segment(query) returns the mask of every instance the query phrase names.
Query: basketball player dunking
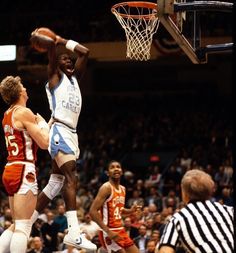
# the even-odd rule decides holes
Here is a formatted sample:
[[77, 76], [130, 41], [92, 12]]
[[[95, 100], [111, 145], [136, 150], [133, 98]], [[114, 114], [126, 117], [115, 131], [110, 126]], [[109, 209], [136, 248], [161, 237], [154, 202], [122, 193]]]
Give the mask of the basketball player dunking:
[[[78, 248], [82, 248], [88, 250], [96, 250], [96, 245], [87, 239], [85, 235], [81, 233], [77, 217], [76, 206], [76, 189], [77, 185], [76, 168], [76, 159], [78, 159], [80, 153], [77, 132], [77, 126], [82, 104], [82, 99], [79, 84], [85, 70], [89, 52], [90, 50], [77, 42], [72, 40], [68, 40], [56, 35], [56, 40], [48, 40], [43, 44], [37, 35], [38, 31], [43, 31], [48, 33], [49, 35], [54, 33], [46, 28], [41, 28], [36, 30], [32, 33], [31, 42], [34, 45], [47, 47], [48, 57], [48, 81], [46, 85], [46, 91], [52, 113], [51, 117], [52, 125], [50, 131], [50, 140], [48, 149], [52, 159], [52, 172], [48, 183], [39, 195], [36, 209], [32, 217], [32, 221], [35, 221], [41, 211], [53, 198], [59, 194], [62, 188], [62, 194], [65, 202], [68, 227], [68, 234], [65, 235], [63, 242], [68, 245]], [[57, 46], [59, 45], [72, 52], [77, 56], [75, 64], [68, 53], [63, 53], [57, 56]]]

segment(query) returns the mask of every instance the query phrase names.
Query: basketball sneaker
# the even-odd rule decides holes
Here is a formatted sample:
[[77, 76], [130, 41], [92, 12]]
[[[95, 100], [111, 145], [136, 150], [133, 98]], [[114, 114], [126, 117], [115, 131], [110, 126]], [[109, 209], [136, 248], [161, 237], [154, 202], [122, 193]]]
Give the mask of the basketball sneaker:
[[84, 233], [80, 233], [77, 237], [72, 237], [69, 232], [68, 234], [65, 235], [63, 242], [64, 244], [72, 246], [78, 249], [94, 250], [94, 252], [97, 248], [97, 246], [89, 240], [86, 237]]

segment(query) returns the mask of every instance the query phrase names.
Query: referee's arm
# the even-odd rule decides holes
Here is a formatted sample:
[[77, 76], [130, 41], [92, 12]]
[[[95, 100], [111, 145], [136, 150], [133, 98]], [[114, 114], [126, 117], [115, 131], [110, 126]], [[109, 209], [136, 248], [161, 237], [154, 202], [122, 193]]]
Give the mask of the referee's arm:
[[172, 216], [170, 220], [166, 223], [161, 239], [158, 248], [159, 250], [156, 252], [161, 253], [174, 253], [177, 251], [175, 250], [179, 240], [179, 237], [177, 229], [176, 222], [178, 223], [178, 222], [175, 218], [175, 216]]

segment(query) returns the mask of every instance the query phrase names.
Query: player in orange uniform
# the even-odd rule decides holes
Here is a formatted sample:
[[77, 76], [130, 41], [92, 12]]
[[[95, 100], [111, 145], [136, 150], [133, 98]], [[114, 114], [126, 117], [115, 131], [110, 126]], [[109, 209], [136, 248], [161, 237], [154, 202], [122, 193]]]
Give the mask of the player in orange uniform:
[[113, 160], [108, 165], [108, 171], [109, 181], [103, 184], [100, 188], [97, 195], [90, 208], [90, 214], [93, 220], [99, 225], [102, 230], [99, 235], [100, 241], [103, 247], [107, 249], [109, 253], [112, 252], [125, 253], [138, 253], [139, 251], [133, 242], [124, 229], [122, 219], [122, 215], [128, 215], [133, 213], [139, 210], [141, 206], [134, 205], [129, 209], [124, 208], [125, 202], [125, 187], [120, 184], [120, 180], [122, 173], [121, 163]]
[[31, 230], [32, 224], [30, 218], [36, 206], [38, 189], [36, 175], [35, 163], [36, 161], [36, 153], [38, 146], [43, 149], [47, 149], [49, 140], [49, 127], [46, 122], [39, 114], [35, 115], [31, 110], [26, 107], [26, 104], [28, 97], [26, 90], [21, 81], [20, 77], [7, 76], [7, 77], [3, 79], [0, 85], [0, 93], [3, 99], [9, 106], [8, 110], [4, 113], [4, 117], [2, 123], [6, 141], [6, 145], [8, 153], [7, 162], [3, 173], [2, 180], [9, 197], [9, 202], [14, 222], [8, 229], [4, 231], [0, 238], [0, 253], [5, 253], [9, 252], [14, 253], [25, 253], [27, 248], [27, 243]]

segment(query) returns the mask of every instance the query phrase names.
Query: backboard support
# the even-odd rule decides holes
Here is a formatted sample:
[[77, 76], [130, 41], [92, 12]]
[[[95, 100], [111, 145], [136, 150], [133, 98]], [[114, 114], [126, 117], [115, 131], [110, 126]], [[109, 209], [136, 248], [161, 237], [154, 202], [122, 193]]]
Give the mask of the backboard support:
[[[162, 24], [185, 53], [194, 64], [198, 64], [207, 63], [208, 59], [207, 57], [209, 53], [229, 51], [233, 51], [233, 43], [225, 43], [221, 44], [207, 45], [203, 47], [201, 45], [201, 27], [199, 21], [199, 12], [203, 11], [207, 11], [232, 12], [233, 8], [233, 3], [226, 2], [212, 1], [194, 1], [188, 2], [182, 1], [178, 2], [174, 0], [158, 0], [158, 4], [157, 13], [159, 19]], [[173, 14], [183, 13], [181, 15], [177, 15], [177, 18], [184, 18], [184, 14], [189, 11], [193, 12], [193, 17], [194, 21], [192, 42], [190, 42], [185, 36], [182, 31], [182, 24], [183, 20], [177, 22], [172, 19]]]

